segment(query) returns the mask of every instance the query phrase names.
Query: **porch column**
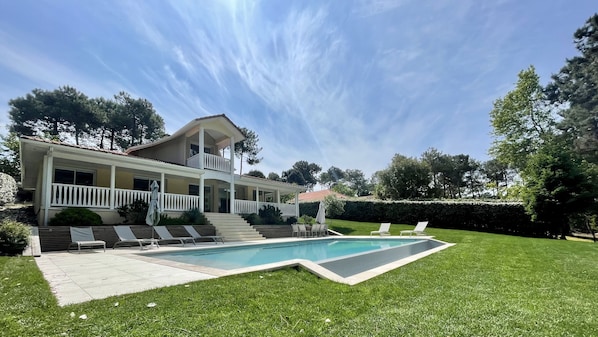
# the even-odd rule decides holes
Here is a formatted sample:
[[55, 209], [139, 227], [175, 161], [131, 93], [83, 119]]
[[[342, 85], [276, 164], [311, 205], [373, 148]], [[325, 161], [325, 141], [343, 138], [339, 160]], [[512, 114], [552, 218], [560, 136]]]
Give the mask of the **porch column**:
[[160, 190], [160, 210], [163, 211], [164, 211], [165, 192], [166, 191], [164, 191], [166, 187], [165, 176], [164, 172], [162, 172], [160, 178], [161, 183]]
[[111, 165], [110, 180], [110, 208], [112, 211], [115, 207], [115, 165]]
[[204, 210], [204, 206], [205, 190], [204, 192], [205, 187], [205, 183], [203, 175], [200, 175], [199, 184], [199, 209], [203, 214]]
[[235, 142], [234, 140], [234, 136], [231, 136], [230, 139], [230, 213], [233, 214], [235, 213], [235, 187], [234, 178], [235, 180], [234, 173], [234, 146]]
[[256, 186], [255, 188], [256, 190], [256, 213], [259, 213], [260, 206], [259, 205], [259, 187]]
[[300, 216], [299, 205], [299, 193], [297, 190], [295, 193], [295, 205], [296, 217], [298, 217]]
[[49, 209], [51, 205], [52, 188], [53, 164], [53, 147], [51, 147], [48, 152], [44, 157], [43, 168], [44, 166], [44, 190], [44, 195], [42, 203], [44, 211], [43, 220], [43, 225], [48, 226]]
[[205, 158], [204, 160], [205, 155], [204, 151], [205, 143], [204, 137], [205, 133], [204, 125], [200, 125], [199, 130], [199, 168], [203, 170], [205, 166]]
[[280, 198], [280, 190], [277, 189], [276, 192], [276, 203], [279, 204], [281, 203]]

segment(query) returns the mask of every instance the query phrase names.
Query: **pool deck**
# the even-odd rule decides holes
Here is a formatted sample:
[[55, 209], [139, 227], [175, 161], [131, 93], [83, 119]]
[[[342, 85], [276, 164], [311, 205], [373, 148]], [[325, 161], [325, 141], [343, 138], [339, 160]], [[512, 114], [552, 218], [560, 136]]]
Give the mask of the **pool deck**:
[[[199, 243], [195, 245], [163, 245], [158, 249], [148, 249], [141, 251], [137, 248], [106, 249], [105, 253], [101, 250], [87, 250], [80, 252], [45, 252], [35, 260], [61, 306], [132, 293], [163, 287], [185, 284], [191, 282], [216, 278], [223, 276], [261, 270], [267, 270], [300, 265], [319, 276], [333, 281], [352, 285], [361, 282], [450, 246], [450, 244], [391, 263], [350, 277], [344, 278], [311, 261], [301, 260], [293, 260], [261, 266], [225, 271], [154, 259], [148, 254], [143, 255], [138, 253], [156, 251], [165, 252], [175, 250], [206, 248], [216, 247], [214, 243]], [[263, 240], [253, 242], [235, 242], [225, 243], [224, 246], [246, 244], [266, 243]], [[269, 239], [267, 243], [297, 241], [298, 239]], [[318, 240], [316, 239], [299, 239], [300, 240]]]

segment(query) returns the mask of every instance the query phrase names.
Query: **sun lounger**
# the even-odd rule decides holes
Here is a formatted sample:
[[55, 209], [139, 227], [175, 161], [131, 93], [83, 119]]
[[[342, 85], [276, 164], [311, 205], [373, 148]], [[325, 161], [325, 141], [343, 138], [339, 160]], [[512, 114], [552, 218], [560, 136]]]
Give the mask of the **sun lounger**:
[[157, 244], [157, 240], [141, 238], [141, 239], [136, 237], [129, 226], [122, 225], [120, 226], [113, 226], [114, 229], [119, 239], [114, 245], [113, 249], [123, 245], [139, 245], [142, 250], [144, 245]]
[[390, 231], [389, 231], [391, 223], [381, 223], [379, 230], [370, 232], [370, 236], [372, 236], [374, 234], [378, 234], [381, 236], [386, 235], [390, 235]]
[[409, 234], [410, 236], [414, 234], [417, 235], [426, 235], [426, 233], [424, 232], [427, 225], [428, 225], [428, 221], [423, 221], [425, 222], [419, 222], [413, 230], [404, 230], [400, 232], [401, 237], [404, 234]]
[[195, 241], [193, 237], [189, 236], [183, 237], [173, 237], [172, 235], [165, 226], [154, 226], [154, 229], [156, 232], [160, 237], [160, 242], [169, 241], [176, 241], [180, 242], [184, 247], [185, 243], [186, 242], [190, 242], [194, 244], [195, 246]]
[[189, 233], [194, 240], [195, 241], [199, 239], [211, 239], [217, 244], [219, 240], [220, 242], [224, 243], [223, 238], [220, 236], [204, 236], [198, 233], [194, 227], [190, 225], [183, 225], [184, 229]]
[[87, 247], [91, 248], [96, 247], [102, 247], [105, 253], [106, 246], [106, 242], [101, 240], [95, 240], [93, 233], [92, 227], [70, 227], [71, 242], [68, 247], [66, 251], [70, 251], [71, 247], [77, 246], [78, 253], [83, 247]]

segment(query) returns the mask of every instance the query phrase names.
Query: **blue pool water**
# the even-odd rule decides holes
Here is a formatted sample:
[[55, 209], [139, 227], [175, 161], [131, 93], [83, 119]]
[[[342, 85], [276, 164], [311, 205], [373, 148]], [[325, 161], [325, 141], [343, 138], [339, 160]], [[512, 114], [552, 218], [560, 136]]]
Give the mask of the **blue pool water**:
[[190, 264], [228, 270], [249, 267], [295, 259], [305, 259], [318, 263], [333, 259], [369, 252], [382, 250], [423, 241], [419, 239], [326, 239], [324, 240], [314, 240], [285, 243], [276, 243], [247, 246], [227, 247], [152, 254], [152, 257]]

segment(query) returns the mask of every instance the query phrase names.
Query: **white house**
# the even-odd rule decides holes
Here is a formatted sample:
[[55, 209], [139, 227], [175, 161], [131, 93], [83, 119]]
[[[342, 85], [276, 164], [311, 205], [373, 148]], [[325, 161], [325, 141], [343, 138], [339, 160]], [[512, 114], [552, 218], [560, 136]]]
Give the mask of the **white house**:
[[205, 213], [231, 213], [235, 214], [256, 213], [264, 205], [272, 205], [279, 208], [285, 217], [299, 215], [299, 203], [289, 204], [279, 202], [281, 195], [294, 194], [296, 201], [299, 192], [305, 191], [305, 187], [254, 177], [235, 174], [235, 158], [232, 150], [227, 157], [222, 156], [223, 149], [245, 139], [237, 126], [224, 115], [196, 118], [173, 134], [152, 143], [131, 147], [123, 153], [67, 144], [31, 137], [20, 137], [22, 188], [34, 191], [34, 206], [40, 225], [47, 225], [49, 219], [65, 207], [85, 207], [99, 214], [106, 224], [123, 222], [116, 210], [120, 206], [131, 203], [138, 199], [150, 201], [149, 185], [155, 179], [160, 185], [159, 201], [163, 211], [174, 217], [190, 208], [198, 208]]

